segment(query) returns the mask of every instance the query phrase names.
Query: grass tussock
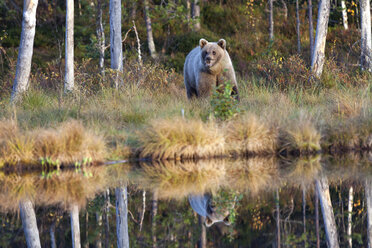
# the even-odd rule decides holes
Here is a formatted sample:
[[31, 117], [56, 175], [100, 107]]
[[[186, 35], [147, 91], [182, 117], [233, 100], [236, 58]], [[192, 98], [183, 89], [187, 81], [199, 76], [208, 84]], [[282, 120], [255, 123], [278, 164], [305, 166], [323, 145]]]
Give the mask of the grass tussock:
[[263, 154], [275, 154], [277, 146], [277, 130], [269, 127], [265, 122], [254, 115], [246, 115], [240, 118], [232, 120], [225, 125], [224, 130], [226, 142], [227, 150], [231, 153], [236, 153], [240, 155]]
[[175, 160], [191, 158], [208, 158], [223, 155], [225, 151], [225, 141], [223, 135], [214, 122], [205, 123], [200, 120], [187, 120], [179, 118], [168, 120], [160, 120], [154, 121], [139, 135], [139, 139], [143, 146], [140, 156], [143, 157], [150, 157], [156, 160], [177, 159]]
[[88, 158], [93, 162], [103, 161], [106, 155], [106, 146], [103, 137], [95, 134], [91, 131], [85, 128], [81, 122], [73, 120], [60, 124], [57, 128], [51, 129], [39, 129], [31, 131], [20, 131], [18, 125], [13, 121], [0, 121], [0, 163], [2, 166], [7, 165], [11, 166], [16, 164], [35, 165], [40, 163], [44, 159], [48, 159], [58, 164], [72, 164], [76, 162], [80, 162]]

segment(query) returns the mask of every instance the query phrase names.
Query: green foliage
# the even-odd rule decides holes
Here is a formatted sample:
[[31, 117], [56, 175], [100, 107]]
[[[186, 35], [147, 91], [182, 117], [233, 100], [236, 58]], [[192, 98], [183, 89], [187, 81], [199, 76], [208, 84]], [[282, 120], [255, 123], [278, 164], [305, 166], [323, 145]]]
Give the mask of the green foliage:
[[212, 95], [211, 102], [212, 112], [217, 119], [224, 121], [232, 118], [237, 115], [240, 111], [238, 107], [238, 103], [236, 99], [231, 95], [233, 91], [233, 87], [231, 83], [230, 82], [226, 82], [226, 83], [219, 85], [213, 93]]

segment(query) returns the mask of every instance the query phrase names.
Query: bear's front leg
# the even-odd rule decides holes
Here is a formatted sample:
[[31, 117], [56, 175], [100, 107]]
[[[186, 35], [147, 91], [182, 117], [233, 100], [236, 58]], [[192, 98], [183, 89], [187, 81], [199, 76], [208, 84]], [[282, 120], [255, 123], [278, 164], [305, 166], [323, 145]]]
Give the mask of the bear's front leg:
[[216, 76], [208, 73], [202, 72], [199, 77], [198, 86], [197, 84], [198, 97], [209, 97], [211, 94], [212, 89], [216, 82], [217, 81]]

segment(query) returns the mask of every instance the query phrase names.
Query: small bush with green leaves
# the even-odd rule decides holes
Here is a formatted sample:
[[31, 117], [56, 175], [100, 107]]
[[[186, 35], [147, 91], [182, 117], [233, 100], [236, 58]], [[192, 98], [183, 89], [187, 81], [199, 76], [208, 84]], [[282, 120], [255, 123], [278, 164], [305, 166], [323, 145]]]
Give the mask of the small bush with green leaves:
[[212, 111], [214, 115], [217, 119], [222, 120], [222, 121], [230, 119], [235, 116], [240, 112], [238, 107], [238, 103], [235, 98], [231, 95], [233, 88], [232, 84], [229, 82], [227, 82], [223, 84], [218, 86], [212, 95], [211, 102]]

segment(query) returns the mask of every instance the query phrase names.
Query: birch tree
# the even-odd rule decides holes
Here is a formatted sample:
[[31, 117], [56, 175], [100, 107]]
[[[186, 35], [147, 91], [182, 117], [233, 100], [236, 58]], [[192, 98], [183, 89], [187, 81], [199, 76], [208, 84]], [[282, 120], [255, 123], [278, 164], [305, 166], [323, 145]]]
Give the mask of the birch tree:
[[111, 69], [116, 70], [116, 75], [114, 81], [116, 90], [119, 86], [123, 84], [121, 77], [120, 77], [123, 71], [123, 62], [122, 45], [121, 22], [121, 0], [110, 0], [110, 5], [109, 9], [110, 13], [110, 42], [111, 64]]
[[18, 52], [18, 56], [16, 68], [16, 72], [11, 95], [11, 102], [15, 102], [19, 99], [20, 95], [26, 91], [28, 87], [29, 83], [29, 79], [31, 68], [31, 64], [33, 52], [34, 38], [35, 34], [36, 18], [36, 11], [38, 3], [38, 0], [24, 0], [23, 11], [22, 27], [20, 43]]
[[361, 63], [361, 68], [362, 70], [366, 70], [370, 72], [372, 72], [372, 49], [371, 28], [371, 23], [370, 4], [370, 0], [360, 0], [360, 6], [361, 28], [361, 59], [360, 57]]
[[81, 247], [80, 236], [79, 214], [79, 208], [77, 204], [75, 203], [73, 203], [70, 207], [70, 215], [71, 227], [72, 243], [72, 247], [75, 248], [79, 248]]
[[192, 8], [192, 17], [194, 21], [194, 31], [198, 32], [198, 30], [199, 32], [201, 27], [200, 24], [200, 9], [199, 0], [194, 0]]
[[99, 55], [99, 67], [101, 75], [104, 79], [105, 73], [104, 61], [105, 51], [105, 36], [103, 24], [102, 18], [103, 20], [102, 1], [103, 0], [97, 0], [97, 12], [96, 23], [97, 27], [96, 31], [98, 43]]
[[371, 177], [365, 180], [365, 194], [367, 209], [367, 234], [368, 244], [368, 248], [372, 248], [372, 179]]
[[272, 42], [274, 41], [274, 28], [273, 11], [273, 0], [268, 0], [269, 10], [269, 41]]
[[343, 25], [345, 30], [348, 30], [348, 23], [347, 10], [345, 2], [345, 0], [341, 0], [341, 7], [342, 13]]
[[156, 227], [156, 219], [158, 208], [158, 196], [157, 191], [154, 191], [152, 195], [152, 200], [151, 217], [151, 231], [152, 247], [155, 248], [157, 247]]
[[128, 224], [128, 213], [127, 192], [127, 187], [125, 186], [120, 186], [115, 189], [116, 203], [116, 217], [117, 239], [117, 247], [122, 248], [129, 248]]
[[22, 200], [19, 204], [20, 210], [20, 214], [23, 228], [27, 245], [28, 248], [36, 248], [41, 247], [39, 233], [37, 225], [36, 217], [33, 205], [30, 200]]
[[299, 0], [296, 0], [296, 25], [297, 41], [297, 52], [300, 53], [301, 53], [301, 40], [300, 29], [300, 25], [299, 8]]
[[348, 213], [347, 230], [347, 239], [349, 247], [352, 248], [352, 236], [351, 238], [352, 232], [352, 220], [353, 202], [353, 189], [352, 185], [349, 189], [348, 206]]
[[318, 12], [318, 16], [316, 32], [314, 48], [313, 49], [311, 65], [312, 74], [318, 78], [321, 76], [325, 59], [325, 51], [326, 39], [330, 10], [330, 0], [320, 0]]
[[74, 0], [66, 0], [66, 20], [65, 43], [65, 76], [64, 89], [65, 93], [73, 91], [74, 87]]
[[321, 176], [320, 179], [316, 179], [316, 189], [319, 196], [321, 208], [323, 216], [325, 230], [328, 247], [337, 248], [339, 247], [337, 231], [337, 229], [335, 221], [333, 209], [330, 196], [328, 180], [325, 176]]
[[310, 49], [310, 61], [314, 60], [313, 59], [312, 55], [313, 57], [314, 41], [314, 35], [313, 20], [312, 15], [313, 17], [312, 10], [312, 0], [308, 0], [308, 13], [309, 27], [309, 31]]
[[144, 13], [146, 26], [147, 34], [147, 40], [150, 53], [150, 55], [154, 60], [157, 56], [155, 46], [153, 38], [153, 34], [152, 29], [151, 20], [149, 12], [149, 4], [148, 0], [144, 0]]

